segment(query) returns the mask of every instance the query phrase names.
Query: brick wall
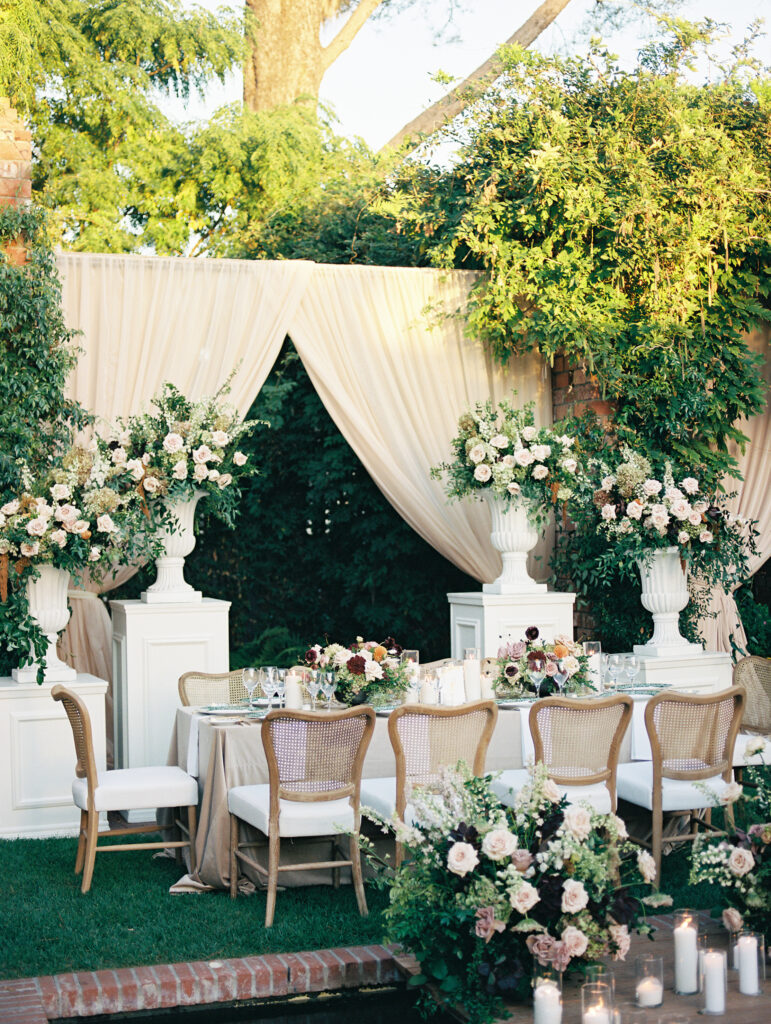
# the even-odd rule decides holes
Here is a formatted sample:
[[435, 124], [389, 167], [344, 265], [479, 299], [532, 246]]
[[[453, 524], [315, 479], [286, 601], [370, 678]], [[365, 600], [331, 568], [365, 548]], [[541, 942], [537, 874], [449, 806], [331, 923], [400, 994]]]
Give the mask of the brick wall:
[[[7, 98], [0, 97], [0, 205], [28, 204], [31, 199], [31, 134], [26, 128]], [[5, 246], [5, 252], [10, 261], [22, 266], [26, 261], [26, 251], [22, 239], [17, 239]]]

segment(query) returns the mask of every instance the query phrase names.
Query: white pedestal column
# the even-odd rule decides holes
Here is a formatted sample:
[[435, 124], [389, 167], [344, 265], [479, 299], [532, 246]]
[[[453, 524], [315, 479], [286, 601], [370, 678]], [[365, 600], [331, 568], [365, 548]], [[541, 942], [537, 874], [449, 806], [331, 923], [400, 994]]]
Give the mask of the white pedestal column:
[[228, 617], [230, 602], [205, 598], [199, 602], [182, 604], [148, 604], [140, 600], [110, 601], [113, 618], [113, 683], [115, 768], [124, 768], [166, 764], [174, 718], [179, 705], [178, 679], [185, 671], [220, 672], [229, 669]]
[[[71, 787], [75, 774], [76, 754], [72, 730], [62, 704], [53, 700], [50, 694], [54, 682], [49, 681], [40, 686], [35, 683], [20, 683], [7, 676], [0, 679], [0, 838], [38, 838], [50, 835], [78, 835], [80, 813], [73, 803]], [[88, 674], [77, 674], [74, 680], [67, 681], [65, 685], [83, 699], [90, 714], [97, 770], [104, 771], [106, 753], [104, 703], [108, 682]]]
[[571, 593], [533, 591], [519, 594], [495, 594], [480, 592], [449, 593], [451, 640], [451, 658], [463, 658], [465, 648], [475, 647], [480, 649], [482, 657], [495, 656], [499, 647], [509, 633], [514, 640], [524, 639], [526, 628], [536, 626], [545, 640], [552, 641], [557, 634], [573, 638], [573, 608], [576, 595]]

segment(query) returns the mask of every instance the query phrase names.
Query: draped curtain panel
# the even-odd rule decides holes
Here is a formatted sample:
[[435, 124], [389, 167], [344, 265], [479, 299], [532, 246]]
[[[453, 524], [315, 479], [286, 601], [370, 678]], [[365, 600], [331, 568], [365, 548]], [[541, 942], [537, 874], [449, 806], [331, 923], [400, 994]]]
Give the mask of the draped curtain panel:
[[[461, 569], [480, 581], [493, 581], [501, 571], [501, 558], [490, 542], [490, 517], [486, 505], [477, 500], [448, 504], [442, 484], [429, 478], [430, 467], [448, 458], [459, 415], [476, 401], [492, 398], [496, 402], [516, 389], [518, 403], [534, 400], [536, 422], [544, 426], [552, 423], [551, 384], [546, 364], [536, 352], [512, 359], [502, 368], [479, 342], [465, 336], [463, 313], [475, 276], [472, 272], [353, 266], [317, 266], [290, 324], [289, 333], [317, 391], [334, 422], [390, 503], [419, 535]], [[537, 577], [549, 573], [546, 558], [530, 568]], [[553, 542], [550, 536], [535, 554], [544, 555]]]
[[[753, 575], [765, 563], [771, 552], [771, 424], [771, 404], [767, 401], [765, 410], [750, 419], [741, 420], [739, 425], [749, 439], [744, 452], [733, 442], [730, 447], [738, 463], [738, 468], [743, 480], [727, 478], [725, 482], [726, 491], [736, 493], [730, 504], [733, 513], [756, 520], [759, 533], [757, 541], [758, 555], [751, 560], [750, 568]], [[707, 651], [731, 651], [731, 634], [736, 644], [746, 651], [747, 639], [733, 595], [714, 590], [710, 610], [716, 616], [704, 620], [701, 625]], [[765, 324], [748, 338], [748, 343], [752, 349], [764, 355], [765, 361], [761, 371], [767, 386], [771, 388], [771, 324]]]

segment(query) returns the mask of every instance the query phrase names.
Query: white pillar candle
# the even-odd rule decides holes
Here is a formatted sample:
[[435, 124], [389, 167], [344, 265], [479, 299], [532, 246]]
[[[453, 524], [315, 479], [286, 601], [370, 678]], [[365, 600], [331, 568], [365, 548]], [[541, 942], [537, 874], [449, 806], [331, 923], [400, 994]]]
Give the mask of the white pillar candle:
[[718, 951], [709, 951], [704, 954], [703, 962], [704, 976], [705, 1012], [713, 1014], [721, 1014], [725, 1012], [725, 964], [724, 955]]
[[556, 983], [549, 981], [544, 981], [535, 988], [533, 996], [534, 1006], [534, 1024], [561, 1024], [562, 1016], [562, 1006], [559, 988]]
[[481, 665], [479, 659], [464, 659], [463, 666], [465, 693], [466, 700], [470, 702], [481, 699], [482, 694], [481, 685]]
[[698, 988], [698, 965], [697, 928], [687, 920], [674, 929], [675, 975], [675, 991], [679, 993], [695, 993]]
[[611, 1013], [608, 1007], [601, 1005], [595, 1005], [587, 1008], [582, 1017], [582, 1024], [611, 1024]]
[[301, 685], [299, 679], [295, 676], [289, 676], [286, 681], [285, 700], [285, 706], [289, 709], [302, 709], [303, 703], [303, 694]]
[[739, 992], [747, 995], [756, 995], [759, 990], [758, 955], [758, 944], [755, 935], [740, 935], [737, 940], [735, 948], [738, 962], [739, 982]]
[[587, 659], [587, 671], [589, 679], [591, 683], [597, 692], [602, 692], [601, 653], [589, 655]]
[[431, 682], [424, 680], [420, 687], [420, 703], [429, 705], [433, 705], [437, 703], [437, 697], [435, 689]]
[[651, 976], [640, 979], [636, 988], [636, 998], [638, 1007], [652, 1007], [660, 1005], [663, 998], [663, 986], [659, 979]]

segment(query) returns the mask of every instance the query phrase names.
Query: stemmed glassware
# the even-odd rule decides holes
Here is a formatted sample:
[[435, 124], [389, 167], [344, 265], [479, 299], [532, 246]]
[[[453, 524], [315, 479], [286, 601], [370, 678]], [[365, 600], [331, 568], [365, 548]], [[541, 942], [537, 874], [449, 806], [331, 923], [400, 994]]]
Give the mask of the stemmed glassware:
[[244, 686], [248, 694], [248, 705], [250, 709], [253, 704], [253, 693], [258, 684], [259, 678], [257, 670], [253, 666], [244, 668], [242, 677]]
[[630, 683], [634, 683], [641, 670], [640, 659], [635, 655], [626, 655], [624, 663], [624, 669], [627, 677]]
[[308, 680], [306, 685], [311, 698], [311, 710], [316, 710], [316, 700], [321, 684], [321, 670], [311, 668], [308, 671]]
[[443, 701], [442, 697], [445, 681], [444, 674], [444, 670], [442, 667], [438, 667], [436, 671], [436, 684], [437, 704], [442, 705]]
[[268, 699], [268, 711], [272, 710], [272, 701], [275, 691], [275, 676], [276, 668], [272, 667], [265, 667], [261, 670], [262, 674], [261, 684], [263, 692]]
[[611, 681], [611, 687], [608, 689], [616, 690], [618, 679], [624, 668], [624, 656], [620, 654], [610, 654], [608, 657], [608, 675]]
[[539, 660], [532, 662], [529, 672], [530, 678], [536, 687], [536, 696], [540, 698], [541, 687], [546, 677], [545, 666], [546, 668], [546, 660]]
[[283, 707], [285, 703], [286, 685], [286, 674], [287, 670], [284, 668], [276, 668], [274, 680], [274, 686], [278, 701], [279, 707]]
[[327, 709], [331, 710], [331, 702], [335, 692], [336, 686], [336, 679], [334, 671], [325, 671], [321, 673], [322, 678], [321, 687], [324, 694], [327, 700]]
[[554, 682], [557, 688], [558, 693], [561, 694], [564, 685], [568, 678], [568, 673], [565, 668], [563, 659], [559, 659], [556, 663], [557, 670], [553, 677]]

